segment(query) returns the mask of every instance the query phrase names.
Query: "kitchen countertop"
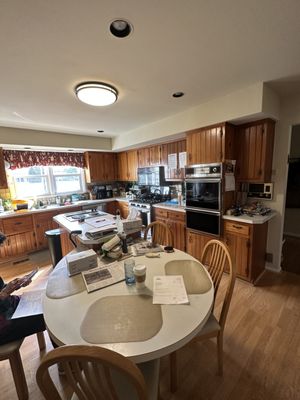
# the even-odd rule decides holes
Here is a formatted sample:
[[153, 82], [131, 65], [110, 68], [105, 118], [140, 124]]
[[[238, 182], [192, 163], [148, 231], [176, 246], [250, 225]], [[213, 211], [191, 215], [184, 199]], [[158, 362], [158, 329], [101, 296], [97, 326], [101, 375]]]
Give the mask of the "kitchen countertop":
[[277, 215], [276, 211], [271, 211], [271, 212], [264, 216], [253, 216], [253, 217], [246, 215], [235, 216], [227, 215], [223, 215], [223, 219], [232, 221], [245, 223], [254, 224], [262, 224], [270, 220], [276, 216]]
[[168, 202], [158, 203], [153, 205], [153, 207], [167, 209], [172, 211], [176, 211], [185, 212], [185, 207], [177, 204], [176, 203], [172, 204], [171, 204]]
[[128, 199], [119, 197], [115, 198], [111, 198], [95, 200], [83, 200], [75, 202], [71, 204], [65, 205], [59, 205], [53, 204], [55, 205], [46, 206], [45, 208], [33, 209], [28, 210], [28, 209], [16, 211], [7, 211], [0, 213], [0, 218], [4, 218], [11, 217], [26, 215], [34, 214], [38, 213], [45, 212], [60, 210], [66, 210], [66, 211], [71, 208], [78, 206], [88, 206], [104, 204], [109, 202], [116, 201], [128, 201]]

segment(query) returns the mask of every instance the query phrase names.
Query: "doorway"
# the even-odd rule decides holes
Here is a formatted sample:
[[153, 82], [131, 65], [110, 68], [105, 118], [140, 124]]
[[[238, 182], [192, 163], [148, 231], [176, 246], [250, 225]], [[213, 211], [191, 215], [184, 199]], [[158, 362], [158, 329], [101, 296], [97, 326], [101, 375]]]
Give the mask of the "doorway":
[[300, 125], [296, 125], [292, 129], [291, 141], [289, 157], [289, 164], [287, 188], [286, 197], [283, 240], [282, 259], [281, 267], [285, 271], [295, 273], [300, 275]]

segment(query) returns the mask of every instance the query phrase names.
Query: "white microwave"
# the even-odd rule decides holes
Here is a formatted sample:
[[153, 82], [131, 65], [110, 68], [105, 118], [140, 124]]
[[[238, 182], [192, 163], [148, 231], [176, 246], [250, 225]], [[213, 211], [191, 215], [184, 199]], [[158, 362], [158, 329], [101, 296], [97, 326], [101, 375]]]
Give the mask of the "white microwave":
[[272, 200], [273, 196], [273, 183], [249, 183], [248, 186], [248, 197], [257, 198], [265, 200]]

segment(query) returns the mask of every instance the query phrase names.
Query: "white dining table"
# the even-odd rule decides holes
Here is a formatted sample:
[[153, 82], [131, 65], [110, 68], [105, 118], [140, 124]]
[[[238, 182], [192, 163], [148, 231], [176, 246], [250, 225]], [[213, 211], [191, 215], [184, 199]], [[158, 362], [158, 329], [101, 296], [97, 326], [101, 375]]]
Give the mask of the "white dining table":
[[[78, 293], [63, 298], [52, 298], [45, 295], [43, 301], [43, 309], [46, 325], [50, 336], [58, 345], [71, 344], [85, 344], [90, 345], [91, 343], [83, 339], [80, 327], [90, 307], [100, 299], [112, 296], [153, 295], [153, 276], [165, 275], [165, 264], [172, 260], [196, 260], [185, 252], [176, 250], [172, 253], [160, 252], [160, 258], [149, 258], [145, 256], [135, 257], [136, 264], [143, 264], [147, 266], [146, 287], [138, 290], [135, 285], [129, 286], [123, 281], [90, 293], [85, 289]], [[141, 363], [156, 359], [169, 354], [185, 345], [200, 331], [210, 315], [213, 306], [214, 294], [213, 283], [206, 293], [196, 294], [188, 294], [189, 304], [173, 305], [161, 305], [162, 325], [155, 335], [146, 340], [111, 343], [96, 343], [96, 345], [113, 350], [129, 358], [136, 363]], [[57, 278], [59, 286], [60, 275], [66, 268], [66, 262], [64, 257], [53, 271], [52, 282]], [[81, 275], [66, 279], [82, 279]], [[206, 270], [207, 278], [212, 281]], [[95, 317], [101, 319], [101, 313]]]

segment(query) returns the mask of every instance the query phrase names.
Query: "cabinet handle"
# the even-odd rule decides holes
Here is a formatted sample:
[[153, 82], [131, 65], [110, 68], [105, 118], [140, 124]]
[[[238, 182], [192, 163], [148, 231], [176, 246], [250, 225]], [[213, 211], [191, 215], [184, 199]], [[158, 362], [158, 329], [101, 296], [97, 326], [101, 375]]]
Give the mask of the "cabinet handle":
[[237, 229], [242, 229], [242, 226], [234, 225], [232, 226]]
[[14, 225], [21, 225], [23, 223], [21, 222], [15, 222]]

